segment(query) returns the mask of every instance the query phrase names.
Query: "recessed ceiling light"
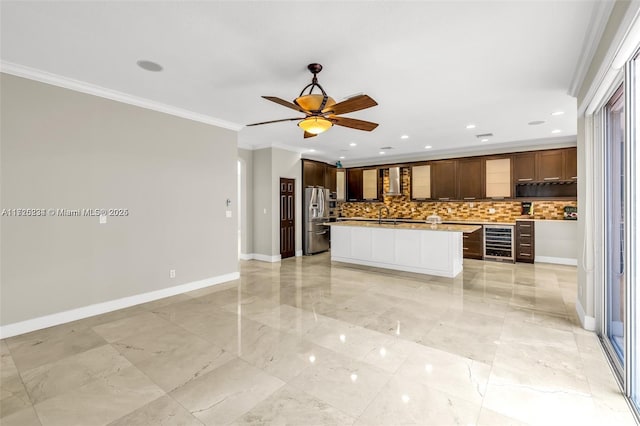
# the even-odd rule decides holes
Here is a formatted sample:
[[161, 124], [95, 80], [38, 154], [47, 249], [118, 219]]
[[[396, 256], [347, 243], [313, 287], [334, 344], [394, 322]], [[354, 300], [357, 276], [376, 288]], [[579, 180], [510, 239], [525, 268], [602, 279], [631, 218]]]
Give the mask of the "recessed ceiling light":
[[551, 113], [552, 116], [556, 116], [563, 115], [564, 113], [564, 111], [556, 111]]
[[534, 121], [528, 122], [528, 125], [540, 125], [545, 123], [545, 121], [541, 120], [538, 120]]
[[384, 151], [380, 151], [379, 153], [380, 155], [384, 155], [386, 153]]
[[476, 125], [474, 124], [468, 124], [467, 126], [466, 124], [466, 129], [472, 129], [476, 128]]
[[345, 159], [345, 156], [340, 156], [339, 159]]
[[551, 131], [552, 134], [556, 134], [561, 133], [561, 130], [559, 129], [555, 129]]
[[401, 139], [407, 139], [410, 137], [407, 135], [403, 135], [402, 134]]
[[309, 152], [315, 152], [315, 149], [309, 149]]
[[430, 149], [433, 147], [430, 145], [428, 145], [423, 148], [425, 149]]
[[490, 140], [487, 138], [483, 138], [479, 141], [483, 142], [487, 142]]
[[349, 144], [351, 145], [349, 146], [353, 146], [351, 147], [356, 146], [358, 145], [354, 142], [353, 142]]
[[145, 60], [139, 60], [138, 62], [137, 60], [137, 65], [143, 69], [153, 72], [159, 72], [163, 70], [163, 67], [157, 63], [151, 61]]

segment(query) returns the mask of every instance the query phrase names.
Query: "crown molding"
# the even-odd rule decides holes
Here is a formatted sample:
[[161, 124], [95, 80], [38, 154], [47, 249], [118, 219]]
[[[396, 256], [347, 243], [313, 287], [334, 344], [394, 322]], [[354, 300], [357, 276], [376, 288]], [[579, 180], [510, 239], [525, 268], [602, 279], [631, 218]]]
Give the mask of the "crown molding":
[[41, 70], [5, 61], [0, 61], [0, 72], [72, 90], [151, 110], [164, 113], [182, 118], [231, 130], [238, 131], [244, 127], [243, 125], [219, 119], [184, 109], [161, 103], [81, 81], [51, 73]]
[[583, 46], [580, 57], [576, 66], [568, 92], [571, 97], [577, 97], [578, 92], [583, 83], [588, 70], [596, 52], [598, 46], [603, 34], [614, 6], [615, 2], [611, 1], [601, 1], [596, 3], [591, 16]]
[[[578, 106], [578, 118], [586, 113], [588, 108], [592, 113], [596, 108], [596, 104], [602, 104], [604, 100], [599, 97], [609, 88], [603, 87], [615, 80], [617, 75], [621, 71], [612, 69], [612, 64], [632, 26], [640, 14], [640, 1], [635, 0], [630, 2], [628, 7], [616, 32], [601, 63], [583, 98], [578, 100], [580, 102]], [[583, 88], [579, 86], [578, 90]], [[589, 63], [589, 67], [593, 64]]]

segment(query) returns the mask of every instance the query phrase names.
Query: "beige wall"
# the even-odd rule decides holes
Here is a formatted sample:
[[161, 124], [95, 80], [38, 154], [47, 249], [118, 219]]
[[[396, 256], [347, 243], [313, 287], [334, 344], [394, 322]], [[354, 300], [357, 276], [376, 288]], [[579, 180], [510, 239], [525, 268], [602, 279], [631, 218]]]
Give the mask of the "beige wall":
[[[1, 217], [1, 306], [0, 323], [4, 325], [89, 305], [237, 272], [237, 157], [236, 132], [8, 75], [1, 74], [1, 208], [127, 208], [128, 217], [109, 217], [107, 224], [99, 224], [98, 217]], [[231, 201], [232, 219], [225, 216], [227, 198]], [[169, 279], [169, 269], [176, 269], [176, 279]]]
[[248, 255], [253, 253], [253, 234], [254, 230], [253, 225], [254, 208], [253, 195], [254, 194], [253, 187], [253, 150], [238, 149], [238, 158], [242, 165], [241, 188], [242, 199], [241, 200], [241, 208], [239, 214], [241, 233], [241, 248], [240, 252], [244, 255]]
[[272, 148], [272, 200], [273, 204], [272, 229], [272, 255], [280, 255], [280, 214], [279, 210], [280, 182], [280, 178], [290, 178], [295, 179], [296, 212], [295, 213], [295, 248], [298, 253], [302, 250], [302, 200], [302, 169], [300, 153], [290, 151], [276, 148]]
[[264, 257], [274, 260], [280, 255], [279, 214], [279, 185], [280, 177], [296, 179], [296, 251], [302, 250], [301, 169], [301, 161], [299, 153], [289, 151], [277, 148], [264, 148], [253, 151], [253, 253], [262, 256], [261, 260], [268, 260]]
[[253, 151], [253, 253], [268, 256], [272, 256], [272, 225], [273, 203], [272, 196], [271, 159], [272, 155], [271, 148], [266, 148]]

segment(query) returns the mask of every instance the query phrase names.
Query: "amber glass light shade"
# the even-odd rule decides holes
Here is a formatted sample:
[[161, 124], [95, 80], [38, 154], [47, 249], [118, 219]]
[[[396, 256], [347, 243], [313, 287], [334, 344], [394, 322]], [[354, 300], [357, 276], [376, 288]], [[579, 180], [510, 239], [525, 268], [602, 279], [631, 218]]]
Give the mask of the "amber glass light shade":
[[327, 130], [332, 127], [333, 123], [330, 121], [322, 117], [309, 117], [299, 122], [298, 126], [307, 132], [313, 134], [319, 134]]
[[[319, 94], [310, 94], [308, 95], [301, 96], [295, 99], [295, 103], [296, 103], [303, 109], [307, 111], [319, 111], [323, 100], [323, 95]], [[324, 108], [325, 109], [335, 104], [334, 98], [328, 97], [327, 101]]]

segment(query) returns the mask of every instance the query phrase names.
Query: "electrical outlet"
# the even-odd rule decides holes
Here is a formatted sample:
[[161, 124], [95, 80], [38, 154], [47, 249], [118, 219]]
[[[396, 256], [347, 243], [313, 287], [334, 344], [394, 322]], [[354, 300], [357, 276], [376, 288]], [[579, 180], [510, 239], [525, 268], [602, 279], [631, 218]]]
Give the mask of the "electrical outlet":
[[473, 208], [474, 207], [474, 203], [472, 202], [470, 202], [469, 205], [470, 208]]
[[226, 216], [227, 218], [231, 218], [232, 216], [232, 211], [228, 210], [226, 212]]
[[174, 269], [170, 269], [170, 278], [175, 278], [176, 276], [176, 270]]
[[488, 211], [489, 214], [494, 214], [496, 212], [495, 208], [489, 208]]
[[452, 209], [450, 208], [451, 207], [447, 208], [447, 211], [449, 214], [452, 213]]

